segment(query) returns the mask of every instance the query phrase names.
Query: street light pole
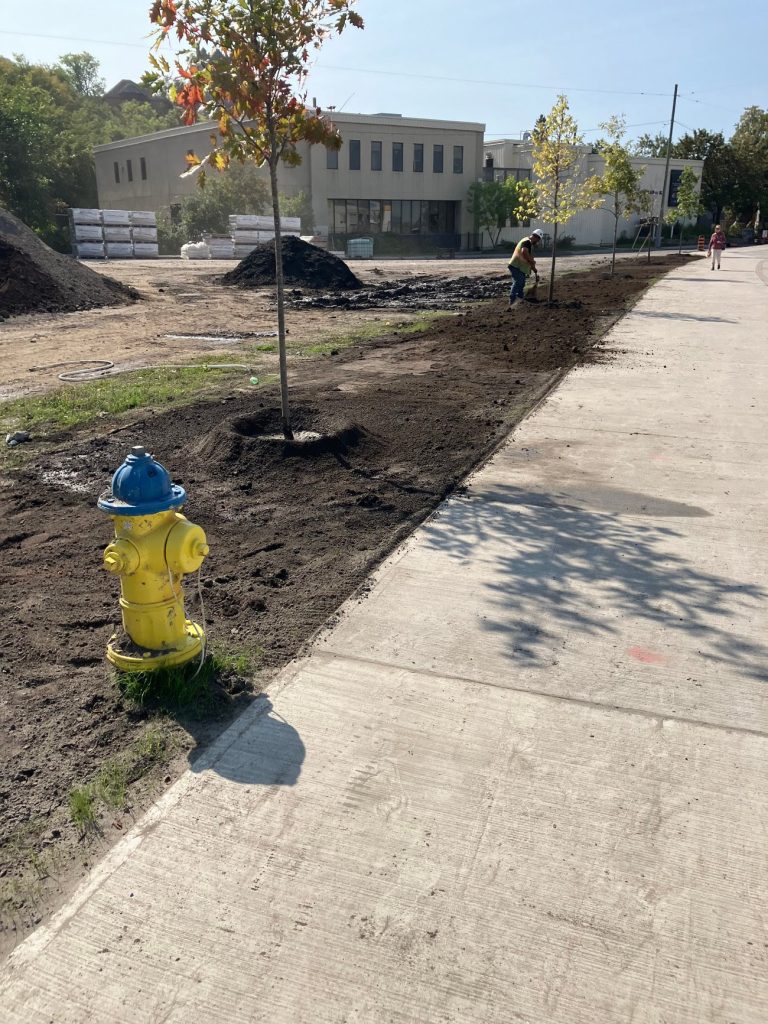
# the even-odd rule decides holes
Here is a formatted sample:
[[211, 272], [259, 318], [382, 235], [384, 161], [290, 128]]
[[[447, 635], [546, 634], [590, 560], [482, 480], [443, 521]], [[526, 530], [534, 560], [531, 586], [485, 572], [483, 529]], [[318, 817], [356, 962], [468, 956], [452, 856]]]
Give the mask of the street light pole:
[[661, 247], [661, 236], [665, 202], [667, 195], [672, 139], [673, 134], [678, 85], [675, 83], [674, 90], [673, 101], [668, 140], [667, 144], [665, 169], [661, 200], [660, 205], [659, 220], [656, 235], [656, 241], [657, 247]]

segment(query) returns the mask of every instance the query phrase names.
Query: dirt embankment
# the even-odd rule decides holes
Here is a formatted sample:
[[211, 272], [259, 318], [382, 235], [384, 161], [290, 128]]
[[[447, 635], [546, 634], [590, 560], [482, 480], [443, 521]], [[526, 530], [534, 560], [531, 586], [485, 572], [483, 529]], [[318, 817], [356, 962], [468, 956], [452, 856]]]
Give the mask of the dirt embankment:
[[[597, 270], [560, 280], [557, 306], [523, 305], [507, 313], [505, 295], [439, 320], [425, 334], [396, 333], [330, 357], [303, 361], [293, 368], [291, 388], [294, 429], [320, 432], [322, 439], [306, 446], [280, 441], [277, 390], [236, 395], [146, 417], [130, 430], [66, 442], [57, 455], [33, 458], [24, 470], [8, 474], [0, 491], [0, 555], [3, 581], [0, 604], [3, 703], [0, 707], [0, 831], [8, 838], [35, 822], [56, 826], [62, 848], [77, 848], [77, 837], [66, 821], [67, 793], [91, 778], [102, 762], [127, 746], [141, 721], [121, 700], [104, 662], [105, 644], [119, 615], [115, 582], [101, 570], [101, 551], [110, 538], [111, 524], [94, 503], [132, 444], [144, 444], [188, 490], [188, 516], [205, 528], [212, 549], [202, 571], [209, 637], [231, 648], [259, 650], [266, 674], [287, 662], [367, 576], [373, 567], [437, 505], [572, 365], [588, 357], [607, 327], [653, 279], [678, 262], [675, 258], [623, 266], [614, 279]], [[13, 911], [21, 932], [40, 914], [22, 901]], [[0, 884], [13, 882], [13, 869], [7, 863]], [[189, 611], [200, 615], [190, 586]]]
[[73, 258], [59, 254], [50, 248], [19, 220], [5, 210], [0, 209], [0, 320], [27, 313], [47, 312], [52, 313], [76, 311], [127, 303], [139, 297], [135, 291], [105, 276], [96, 273]]

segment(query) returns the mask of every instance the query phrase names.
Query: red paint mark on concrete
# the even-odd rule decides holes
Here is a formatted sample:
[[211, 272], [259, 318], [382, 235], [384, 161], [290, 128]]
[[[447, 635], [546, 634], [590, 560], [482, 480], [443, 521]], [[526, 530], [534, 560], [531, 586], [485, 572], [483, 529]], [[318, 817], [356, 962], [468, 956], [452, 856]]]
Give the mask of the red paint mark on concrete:
[[660, 665], [667, 663], [667, 658], [663, 655], [654, 651], [638, 646], [627, 648], [627, 653], [633, 658], [645, 664], [656, 664]]

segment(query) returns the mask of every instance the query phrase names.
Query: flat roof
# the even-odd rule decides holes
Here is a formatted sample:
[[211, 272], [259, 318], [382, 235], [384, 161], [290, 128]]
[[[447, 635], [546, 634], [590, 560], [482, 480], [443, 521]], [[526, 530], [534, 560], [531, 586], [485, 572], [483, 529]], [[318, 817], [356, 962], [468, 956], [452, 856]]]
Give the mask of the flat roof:
[[[380, 114], [372, 115], [357, 113], [346, 113], [323, 110], [329, 119], [339, 125], [355, 124], [394, 125], [406, 128], [427, 128], [484, 133], [486, 124], [477, 122], [452, 121], [403, 116], [396, 114]], [[140, 136], [127, 138], [104, 144], [94, 146], [94, 152], [104, 152], [135, 145], [139, 143], [205, 132], [209, 134], [218, 129], [218, 121], [208, 121], [189, 126], [179, 126]]]

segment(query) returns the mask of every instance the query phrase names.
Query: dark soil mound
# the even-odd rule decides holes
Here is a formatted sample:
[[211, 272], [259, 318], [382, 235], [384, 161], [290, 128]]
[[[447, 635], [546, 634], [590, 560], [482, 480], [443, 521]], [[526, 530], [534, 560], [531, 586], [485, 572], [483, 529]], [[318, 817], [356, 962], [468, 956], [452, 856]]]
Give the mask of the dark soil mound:
[[[311, 288], [328, 288], [348, 290], [362, 288], [362, 283], [350, 270], [344, 261], [328, 252], [305, 242], [294, 236], [288, 236], [282, 239], [284, 279], [286, 283], [300, 285]], [[268, 242], [259, 245], [231, 271], [222, 277], [224, 283], [246, 288], [275, 284], [275, 266], [274, 243]]]
[[0, 208], [0, 320], [27, 313], [51, 312], [70, 312], [97, 307], [123, 304], [138, 298], [137, 292], [84, 266], [71, 257], [53, 251], [19, 220]]

